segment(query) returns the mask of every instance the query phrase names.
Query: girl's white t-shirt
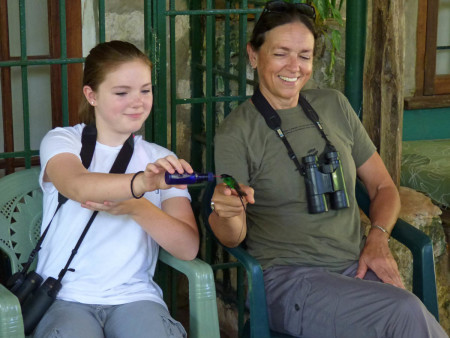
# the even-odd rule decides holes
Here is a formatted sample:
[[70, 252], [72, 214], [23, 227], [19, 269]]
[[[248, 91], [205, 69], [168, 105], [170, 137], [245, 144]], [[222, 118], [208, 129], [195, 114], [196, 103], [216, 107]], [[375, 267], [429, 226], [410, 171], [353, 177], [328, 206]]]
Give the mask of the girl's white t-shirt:
[[[153, 280], [154, 272], [158, 257], [159, 245], [128, 215], [112, 215], [105, 212], [99, 212], [69, 267], [75, 271], [68, 271], [62, 281], [63, 287], [56, 298], [88, 304], [117, 305], [142, 300], [150, 300], [165, 305], [161, 290]], [[80, 203], [68, 200], [56, 214], [39, 253], [37, 271], [43, 278], [52, 277], [56, 278], [65, 265], [83, 230], [92, 214], [90, 210], [81, 207]], [[58, 205], [58, 192], [52, 183], [43, 182], [43, 175], [47, 162], [54, 156], [61, 153], [71, 153], [79, 157], [81, 146], [81, 136], [84, 125], [80, 124], [73, 127], [55, 128], [44, 137], [40, 146], [41, 171], [39, 180], [44, 193], [44, 210], [41, 233], [45, 229]], [[133, 155], [125, 173], [133, 173], [145, 169], [147, 164], [173, 153], [163, 147], [144, 141], [141, 136], [136, 136]], [[106, 146], [97, 142], [89, 171], [94, 172], [109, 172], [121, 148]], [[174, 197], [185, 197], [190, 199], [189, 193], [185, 190], [172, 188], [167, 190], [159, 190], [147, 193], [143, 196], [159, 208], [164, 200]]]

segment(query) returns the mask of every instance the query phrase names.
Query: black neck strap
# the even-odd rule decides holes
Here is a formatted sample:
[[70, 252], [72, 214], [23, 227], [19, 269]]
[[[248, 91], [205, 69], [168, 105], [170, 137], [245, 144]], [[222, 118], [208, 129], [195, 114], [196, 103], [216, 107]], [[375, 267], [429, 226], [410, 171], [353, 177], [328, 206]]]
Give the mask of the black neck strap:
[[[83, 129], [82, 140], [82, 148], [80, 154], [84, 166], [88, 169], [93, 157], [97, 136], [96, 126], [89, 125]], [[124, 173], [132, 156], [134, 148], [134, 142], [133, 135], [130, 135], [126, 142], [124, 143], [115, 160], [111, 168], [110, 172], [115, 174]], [[58, 280], [60, 283], [67, 271], [74, 271], [74, 269], [69, 269], [70, 264], [77, 253], [80, 246], [99, 211], [94, 211], [86, 225], [69, 258], [64, 268], [60, 272], [58, 276]]]
[[[281, 128], [281, 119], [279, 115], [263, 95], [257, 86], [251, 99], [255, 106], [264, 118], [268, 127], [275, 131], [276, 133], [283, 142], [288, 152], [288, 156], [295, 164], [298, 170], [302, 174], [304, 174], [304, 166], [299, 161], [285, 135]], [[318, 114], [316, 112], [306, 99], [300, 94], [298, 102], [304, 111], [306, 115], [318, 129], [326, 144], [324, 152], [336, 151], [335, 148], [328, 139], [320, 122]]]
[[[91, 163], [95, 149], [97, 137], [97, 131], [95, 125], [86, 125], [83, 130], [81, 139], [82, 145], [80, 155], [84, 167], [88, 169]], [[134, 148], [134, 139], [132, 134], [129, 137], [123, 145], [111, 168], [110, 173], [124, 173], [132, 156]], [[26, 274], [28, 270], [37, 254], [41, 248], [42, 243], [56, 214], [61, 207], [68, 199], [58, 192], [58, 205], [49, 223], [40, 238], [35, 247], [32, 251], [27, 262], [22, 269], [22, 273]], [[64, 276], [69, 269], [68, 268], [92, 223], [99, 211], [95, 211], [92, 215], [72, 252], [66, 265], [61, 271], [59, 275], [59, 282]]]
[[[82, 145], [80, 155], [82, 162], [83, 166], [88, 169], [91, 163], [95, 149], [97, 137], [97, 131], [95, 125], [87, 125], [83, 128], [81, 140]], [[60, 193], [58, 193], [58, 200], [59, 204], [64, 204], [68, 199]], [[60, 205], [58, 205], [57, 210], [58, 210]]]

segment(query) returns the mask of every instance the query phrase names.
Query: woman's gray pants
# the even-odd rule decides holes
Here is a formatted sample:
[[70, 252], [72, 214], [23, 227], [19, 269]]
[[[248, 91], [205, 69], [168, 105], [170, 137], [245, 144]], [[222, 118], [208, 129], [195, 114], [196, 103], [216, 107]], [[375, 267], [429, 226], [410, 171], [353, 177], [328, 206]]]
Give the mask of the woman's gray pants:
[[369, 338], [373, 337], [394, 338], [435, 338], [448, 337], [433, 315], [429, 313], [420, 300], [410, 292], [381, 282], [372, 271], [368, 271], [364, 280], [354, 278], [358, 264], [357, 261], [341, 274], [329, 272], [321, 268], [282, 266], [277, 266], [266, 269], [264, 275], [270, 327], [273, 330], [299, 337], [312, 338]]

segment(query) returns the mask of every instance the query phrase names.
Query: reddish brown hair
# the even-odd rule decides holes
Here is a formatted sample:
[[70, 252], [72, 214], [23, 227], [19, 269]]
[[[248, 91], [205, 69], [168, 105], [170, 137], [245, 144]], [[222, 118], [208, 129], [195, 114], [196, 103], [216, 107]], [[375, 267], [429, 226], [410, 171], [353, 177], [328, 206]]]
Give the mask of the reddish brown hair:
[[[86, 58], [84, 66], [83, 81], [83, 86], [88, 85], [94, 92], [98, 90], [99, 86], [105, 79], [107, 74], [122, 64], [128, 62], [136, 60], [140, 60], [152, 70], [152, 64], [148, 57], [135, 46], [128, 42], [115, 40], [109, 42], [101, 43], [94, 47]], [[91, 124], [95, 123], [95, 111], [93, 105], [92, 107], [83, 95], [79, 108], [79, 114], [80, 122], [87, 124]]]

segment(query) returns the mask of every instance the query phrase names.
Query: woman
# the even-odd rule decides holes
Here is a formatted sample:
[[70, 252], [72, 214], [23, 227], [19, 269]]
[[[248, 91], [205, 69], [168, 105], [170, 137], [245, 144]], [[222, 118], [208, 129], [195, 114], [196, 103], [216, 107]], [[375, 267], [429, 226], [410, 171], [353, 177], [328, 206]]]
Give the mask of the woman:
[[[247, 50], [251, 66], [258, 71], [259, 86], [251, 100], [244, 102], [226, 118], [216, 133], [215, 148], [217, 173], [231, 175], [242, 184], [241, 188], [247, 195], [244, 199], [224, 184], [217, 185], [212, 200], [213, 211], [209, 219], [213, 232], [223, 244], [231, 247], [239, 245], [244, 239], [248, 250], [263, 266], [270, 326], [273, 330], [304, 337], [446, 337], [441, 327], [415, 296], [405, 290], [395, 262], [388, 247], [389, 235], [396, 221], [400, 207], [398, 192], [374, 146], [345, 97], [335, 90], [302, 90], [312, 74], [315, 37], [314, 24], [314, 8], [305, 4], [292, 4], [281, 1], [272, 1], [267, 3], [253, 31]], [[317, 196], [311, 193], [315, 188], [325, 195], [334, 194], [334, 190], [320, 190], [318, 185], [311, 188], [311, 171], [315, 178], [333, 187], [337, 175], [348, 197], [348, 206], [333, 206], [328, 199], [329, 210], [315, 211], [310, 205]], [[357, 175], [367, 188], [371, 201], [371, 229], [366, 239], [360, 225], [359, 212], [354, 194], [355, 182]], [[273, 127], [265, 114], [275, 109], [282, 125]], [[330, 172], [329, 154], [338, 154], [339, 164]], [[307, 169], [308, 161], [318, 155], [317, 169]], [[318, 121], [314, 120], [314, 111], [318, 116]]]
[[[198, 231], [190, 204], [190, 197], [184, 185], [176, 188], [165, 185], [164, 172], [192, 173], [191, 166], [168, 150], [132, 134], [140, 129], [150, 113], [152, 105], [151, 61], [132, 44], [120, 40], [97, 44], [86, 58], [83, 82], [84, 99], [80, 109], [81, 124], [71, 127], [53, 129], [45, 136], [40, 147], [41, 167], [40, 181], [44, 194], [44, 209], [43, 224], [48, 224], [58, 204], [58, 192], [69, 199], [56, 214], [40, 251], [37, 272], [45, 278], [56, 277], [67, 261], [93, 211], [99, 212], [62, 280], [62, 287], [55, 302], [46, 313], [35, 331], [34, 337], [185, 337], [186, 333], [182, 326], [171, 317], [162, 298], [161, 290], [152, 279], [158, 257], [159, 245], [179, 259], [190, 260], [196, 257], [199, 244]], [[95, 150], [89, 170], [85, 168], [80, 160], [81, 138], [86, 125], [96, 126]], [[110, 168], [129, 139], [134, 148], [125, 174], [109, 174]]]

